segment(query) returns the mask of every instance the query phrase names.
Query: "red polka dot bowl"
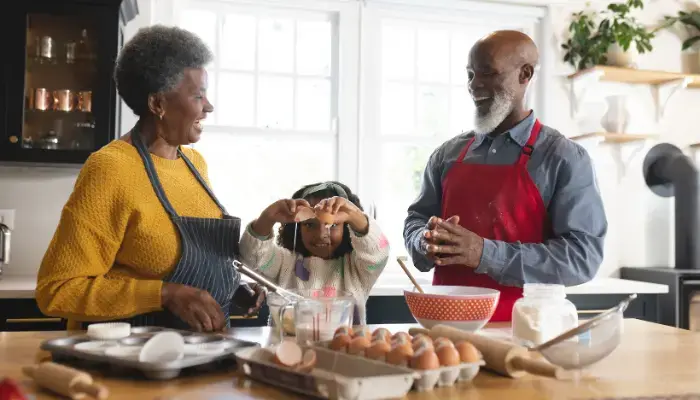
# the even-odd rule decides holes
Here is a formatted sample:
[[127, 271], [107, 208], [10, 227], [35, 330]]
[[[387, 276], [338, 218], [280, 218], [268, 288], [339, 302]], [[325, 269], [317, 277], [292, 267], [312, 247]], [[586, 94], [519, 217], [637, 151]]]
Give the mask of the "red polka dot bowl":
[[441, 324], [454, 327], [465, 331], [474, 332], [484, 327], [493, 315], [498, 303], [500, 294], [498, 290], [487, 288], [463, 286], [423, 286], [424, 293], [413, 291], [404, 291], [405, 300], [414, 318], [426, 329], [431, 329], [434, 325]]

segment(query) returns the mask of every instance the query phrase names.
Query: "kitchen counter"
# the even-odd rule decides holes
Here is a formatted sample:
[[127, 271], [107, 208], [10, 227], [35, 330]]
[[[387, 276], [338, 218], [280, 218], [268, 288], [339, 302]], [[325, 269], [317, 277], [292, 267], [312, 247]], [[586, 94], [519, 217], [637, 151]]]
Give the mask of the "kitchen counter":
[[[614, 278], [596, 278], [591, 281], [581, 285], [566, 288], [566, 294], [629, 294], [633, 293], [642, 294], [668, 293], [668, 285]], [[33, 299], [36, 286], [36, 276], [4, 276], [0, 281], [0, 299]], [[381, 278], [372, 290], [369, 296], [403, 296], [403, 290], [413, 290], [410, 280], [406, 277]], [[431, 285], [431, 281], [423, 279], [417, 279], [419, 284], [425, 288]]]
[[[584, 399], [700, 393], [700, 381], [696, 378], [700, 367], [700, 334], [633, 319], [626, 319], [621, 343], [614, 353], [587, 371], [589, 377], [577, 382], [556, 380], [529, 376], [518, 379], [505, 378], [482, 370], [473, 382], [459, 384], [452, 388], [439, 388], [429, 392], [410, 392], [407, 400], [439, 399], [508, 399], [531, 400], [574, 398]], [[164, 399], [180, 400], [199, 399], [204, 400], [265, 399], [300, 399], [300, 397], [248, 379], [234, 371], [212, 373], [167, 381], [123, 380], [101, 377], [91, 370], [98, 381], [108, 386], [111, 392], [110, 399]], [[19, 382], [26, 393], [35, 394], [35, 400], [55, 399], [59, 398], [36, 389], [31, 380], [21, 375], [21, 367], [45, 359], [47, 354], [39, 350], [40, 343], [46, 339], [64, 336], [66, 332], [19, 332], [0, 334], [0, 376], [10, 377]], [[265, 344], [269, 338], [269, 328], [236, 328], [230, 332], [235, 336]], [[384, 325], [393, 332], [406, 330], [413, 325]]]

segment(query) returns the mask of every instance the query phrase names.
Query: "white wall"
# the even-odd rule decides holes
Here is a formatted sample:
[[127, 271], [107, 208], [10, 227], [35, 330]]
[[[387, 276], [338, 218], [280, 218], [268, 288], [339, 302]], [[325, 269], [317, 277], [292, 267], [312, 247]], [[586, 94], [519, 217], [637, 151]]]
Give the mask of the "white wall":
[[[669, 265], [673, 262], [671, 228], [670, 222], [672, 217], [671, 200], [658, 198], [645, 187], [641, 174], [641, 164], [644, 154], [653, 143], [643, 148], [630, 160], [625, 173], [618, 182], [618, 170], [612, 156], [613, 148], [586, 144], [594, 159], [610, 223], [605, 262], [598, 276], [616, 276], [620, 265], [640, 266]], [[60, 212], [71, 191], [78, 170], [62, 169], [0, 167], [0, 209], [16, 209], [15, 229], [13, 233], [12, 260], [4, 272], [8, 275], [30, 275], [35, 273], [59, 219]], [[669, 103], [666, 117], [657, 129], [650, 117], [654, 114], [650, 89], [643, 87], [632, 89], [604, 84], [604, 89], [594, 93], [593, 100], [612, 92], [629, 94], [632, 117], [629, 132], [662, 134], [662, 141], [682, 145], [700, 140], [700, 90], [680, 92]], [[571, 118], [565, 76], [572, 70], [560, 62], [559, 46], [568, 23], [568, 15], [579, 6], [564, 5], [559, 1], [551, 1], [551, 31], [553, 35], [549, 47], [550, 76], [539, 79], [549, 79], [547, 100], [548, 108], [546, 123], [571, 136], [582, 132], [581, 124]], [[640, 68], [680, 71], [680, 42], [673, 34], [663, 33], [654, 41], [655, 51], [639, 58]], [[127, 39], [142, 25], [169, 19], [163, 16], [165, 0], [139, 0], [141, 14], [127, 26]], [[674, 13], [678, 8], [680, 2], [672, 0], [651, 0], [640, 17], [647, 23], [654, 23], [664, 13]], [[136, 121], [126, 107], [122, 126], [127, 129]], [[636, 145], [623, 147], [623, 156], [632, 151]], [[543, 4], [545, 0], [532, 0], [531, 3]], [[513, 0], [525, 4], [528, 0]], [[591, 118], [595, 123], [600, 115]], [[596, 110], [592, 103], [588, 108]]]

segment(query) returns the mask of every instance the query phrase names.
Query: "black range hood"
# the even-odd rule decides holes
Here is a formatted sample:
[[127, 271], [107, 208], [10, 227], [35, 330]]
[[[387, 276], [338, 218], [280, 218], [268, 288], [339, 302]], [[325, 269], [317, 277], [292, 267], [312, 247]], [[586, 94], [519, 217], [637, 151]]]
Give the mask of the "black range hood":
[[643, 173], [646, 184], [653, 193], [662, 197], [674, 197], [675, 266], [654, 267], [622, 267], [620, 273], [621, 278], [663, 284], [669, 286], [669, 292], [659, 296], [660, 323], [689, 330], [690, 321], [690, 304], [700, 291], [700, 206], [700, 174], [692, 158], [684, 154], [680, 148], [668, 143], [661, 143], [653, 147], [647, 154], [643, 163]]

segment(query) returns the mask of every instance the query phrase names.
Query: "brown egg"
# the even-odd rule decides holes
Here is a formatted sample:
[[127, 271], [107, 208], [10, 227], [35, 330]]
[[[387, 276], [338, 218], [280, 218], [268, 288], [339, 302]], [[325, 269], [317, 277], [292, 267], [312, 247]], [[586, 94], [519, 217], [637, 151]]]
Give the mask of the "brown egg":
[[451, 347], [455, 347], [454, 346], [453, 342], [449, 339], [444, 337], [440, 337], [434, 340], [434, 347], [436, 350], [445, 345], [447, 345]]
[[404, 332], [397, 332], [391, 337], [392, 342], [401, 340], [402, 344], [404, 342], [411, 343], [412, 338], [411, 337], [408, 333]]
[[430, 337], [423, 335], [421, 336], [417, 336], [413, 338], [412, 344], [413, 350], [416, 351], [419, 349], [424, 348], [428, 348], [433, 349], [434, 347], [432, 340]]
[[384, 340], [375, 340], [371, 345], [365, 352], [365, 356], [370, 359], [376, 360], [385, 361], [387, 355], [391, 350], [390, 344]]
[[439, 347], [436, 351], [436, 353], [440, 362], [440, 365], [445, 366], [452, 366], [460, 364], [460, 356], [458, 351], [452, 346], [443, 344], [443, 345]]
[[437, 355], [434, 350], [425, 348], [422, 349], [411, 358], [410, 364], [411, 368], [419, 370], [429, 370], [436, 369], [440, 367], [440, 361]]
[[334, 333], [334, 337], [340, 334], [344, 334], [352, 337], [353, 335], [353, 331], [352, 327], [346, 326], [341, 326], [337, 328]]
[[352, 339], [349, 335], [343, 334], [342, 333], [335, 336], [332, 341], [330, 345], [331, 350], [343, 352], [346, 352], [350, 343]]
[[354, 330], [353, 338], [362, 337], [364, 337], [371, 341], [372, 337], [372, 336], [371, 332], [368, 327], [364, 326], [361, 327], [356, 327], [355, 332]]
[[321, 210], [317, 210], [315, 211], [317, 219], [324, 224], [331, 225], [335, 223], [335, 216], [332, 214], [328, 212]]
[[470, 343], [466, 341], [460, 341], [455, 344], [455, 349], [459, 352], [461, 362], [470, 363], [474, 362], [478, 362], [482, 357], [480, 353], [475, 346]]
[[365, 351], [369, 348], [371, 344], [369, 338], [360, 336], [352, 339], [348, 347], [348, 354], [361, 356], [365, 356]]
[[391, 334], [389, 330], [385, 328], [377, 328], [372, 334], [372, 339], [375, 340], [381, 340], [386, 342], [389, 343], [391, 338]]
[[386, 356], [386, 361], [390, 364], [401, 366], [407, 366], [413, 354], [413, 352], [409, 344], [405, 342], [405, 345], [400, 345], [393, 348]]

